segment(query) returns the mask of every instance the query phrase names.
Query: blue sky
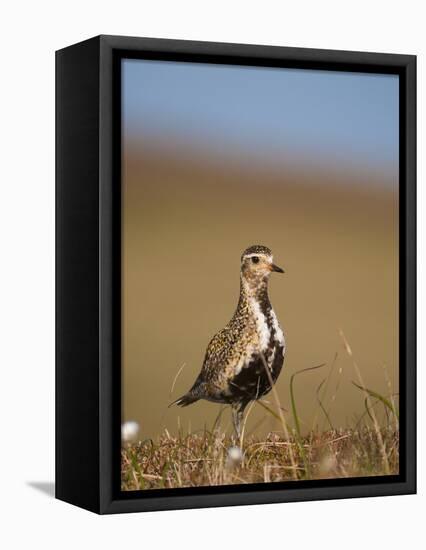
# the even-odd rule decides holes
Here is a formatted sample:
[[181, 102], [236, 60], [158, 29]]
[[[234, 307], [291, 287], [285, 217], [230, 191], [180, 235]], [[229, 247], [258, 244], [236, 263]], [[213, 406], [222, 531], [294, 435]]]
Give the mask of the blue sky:
[[271, 158], [276, 160], [293, 157], [299, 161], [357, 165], [393, 173], [398, 170], [398, 76], [390, 75], [234, 66], [174, 62], [135, 60], [123, 60], [123, 125], [126, 138], [134, 139], [172, 140], [183, 145], [217, 154], [248, 155], [252, 158]]

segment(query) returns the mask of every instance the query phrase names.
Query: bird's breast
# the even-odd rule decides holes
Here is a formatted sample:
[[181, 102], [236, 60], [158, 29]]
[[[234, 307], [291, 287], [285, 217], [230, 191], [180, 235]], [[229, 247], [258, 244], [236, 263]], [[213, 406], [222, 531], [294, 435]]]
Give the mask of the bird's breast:
[[272, 307], [269, 303], [263, 304], [254, 299], [251, 301], [251, 308], [255, 333], [257, 340], [258, 351], [265, 353], [269, 349], [277, 345], [285, 347], [284, 335], [280, 326], [276, 315]]

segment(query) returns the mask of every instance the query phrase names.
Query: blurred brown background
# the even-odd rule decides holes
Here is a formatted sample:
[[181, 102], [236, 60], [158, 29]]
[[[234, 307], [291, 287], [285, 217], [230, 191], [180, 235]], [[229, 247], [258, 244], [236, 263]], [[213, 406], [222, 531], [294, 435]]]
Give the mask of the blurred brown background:
[[[208, 341], [230, 320], [237, 303], [239, 288], [239, 260], [242, 251], [251, 244], [263, 244], [273, 249], [275, 262], [286, 270], [285, 275], [272, 275], [269, 296], [288, 340], [284, 368], [276, 386], [283, 406], [290, 412], [289, 383], [291, 374], [300, 369], [326, 363], [322, 369], [300, 375], [295, 382], [297, 402], [304, 429], [327, 427], [316, 400], [316, 388], [328, 373], [334, 357], [338, 353], [325, 404], [336, 427], [354, 424], [354, 415], [364, 412], [364, 395], [350, 383], [358, 379], [338, 332], [342, 328], [351, 346], [367, 386], [386, 395], [391, 391], [386, 380], [390, 378], [393, 393], [398, 391], [398, 204], [394, 176], [367, 170], [345, 170], [330, 166], [310, 168], [296, 162], [283, 162], [277, 167], [215, 159], [159, 144], [155, 146], [140, 141], [126, 145], [123, 161], [123, 329], [122, 337], [123, 420], [136, 420], [141, 426], [140, 438], [155, 437], [166, 427], [172, 434], [180, 425], [185, 432], [211, 426], [219, 411], [219, 405], [201, 401], [185, 409], [166, 406], [189, 389], [200, 370]], [[248, 420], [248, 431], [256, 426], [266, 412], [255, 405]], [[270, 416], [257, 429], [259, 433], [280, 428]], [[171, 394], [172, 382], [183, 364], [183, 369]], [[225, 412], [222, 423], [224, 427], [229, 424], [229, 413]]]

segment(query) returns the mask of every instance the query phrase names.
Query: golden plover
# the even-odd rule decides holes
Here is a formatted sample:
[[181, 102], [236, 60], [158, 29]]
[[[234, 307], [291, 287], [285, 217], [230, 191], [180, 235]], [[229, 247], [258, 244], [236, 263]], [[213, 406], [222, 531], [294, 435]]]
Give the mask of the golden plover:
[[239, 438], [241, 422], [245, 409], [249, 402], [256, 400], [268, 393], [280, 374], [284, 360], [285, 348], [285, 339], [268, 296], [268, 282], [271, 272], [284, 273], [283, 269], [274, 264], [271, 250], [265, 246], [255, 245], [246, 249], [241, 257], [240, 292], [238, 304], [234, 315], [228, 325], [215, 335], [208, 345], [201, 371], [191, 389], [173, 403], [183, 406], [187, 406], [201, 399], [217, 403], [228, 404], [232, 406], [234, 428]]

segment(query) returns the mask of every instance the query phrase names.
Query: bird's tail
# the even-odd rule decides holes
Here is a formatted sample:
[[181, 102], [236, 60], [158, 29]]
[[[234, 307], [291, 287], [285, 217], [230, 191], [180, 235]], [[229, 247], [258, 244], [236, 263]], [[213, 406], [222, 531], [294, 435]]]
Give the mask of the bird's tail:
[[170, 407], [175, 404], [182, 407], [185, 407], [199, 400], [199, 398], [195, 396], [190, 392], [188, 392], [176, 400], [169, 404], [169, 408]]

